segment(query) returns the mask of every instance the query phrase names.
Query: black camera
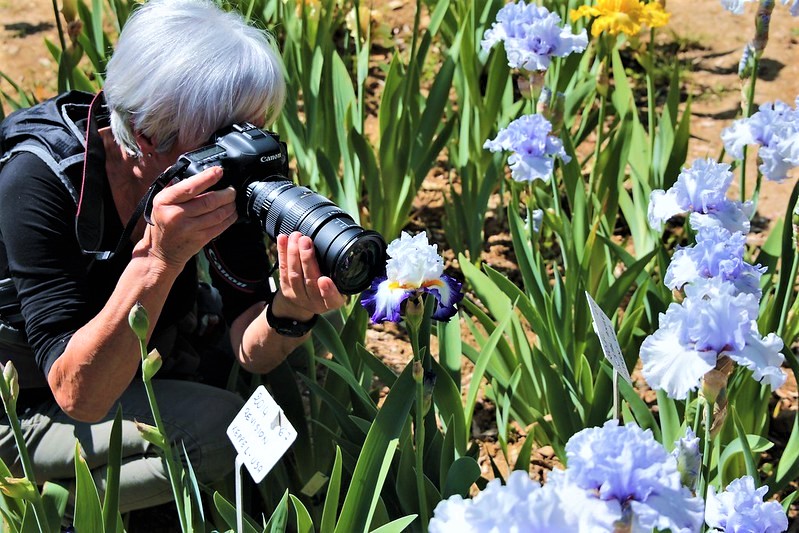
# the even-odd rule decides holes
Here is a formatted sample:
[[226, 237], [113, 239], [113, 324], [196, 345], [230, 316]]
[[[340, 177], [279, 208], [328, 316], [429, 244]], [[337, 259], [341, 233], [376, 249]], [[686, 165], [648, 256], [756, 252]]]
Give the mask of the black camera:
[[304, 186], [295, 185], [288, 177], [288, 160], [286, 146], [277, 135], [260, 129], [248, 123], [234, 125], [215, 134], [214, 143], [181, 155], [176, 166], [183, 168], [180, 179], [190, 177], [212, 166], [221, 166], [225, 173], [216, 188], [233, 186], [237, 193], [236, 201], [239, 214], [259, 221], [265, 233], [274, 241], [278, 234], [288, 234], [297, 231], [312, 238], [321, 271], [332, 279], [342, 294], [354, 294], [364, 290], [385, 270], [386, 243], [379, 233], [360, 227], [351, 216], [328, 199]]

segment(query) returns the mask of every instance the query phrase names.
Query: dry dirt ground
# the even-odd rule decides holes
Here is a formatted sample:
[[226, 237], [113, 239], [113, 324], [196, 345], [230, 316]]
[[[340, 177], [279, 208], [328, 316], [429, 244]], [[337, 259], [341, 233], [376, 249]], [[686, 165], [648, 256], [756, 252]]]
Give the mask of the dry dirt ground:
[[[735, 117], [741, 101], [737, 68], [743, 46], [753, 37], [756, 3], [747, 4], [745, 14], [737, 16], [723, 10], [719, 0], [667, 0], [666, 8], [671, 14], [671, 22], [664, 31], [659, 32], [657, 43], [673, 51], [670, 60], [682, 62], [688, 70], [683, 89], [693, 100], [692, 139], [690, 145], [689, 162], [698, 157], [717, 157], [721, 149], [720, 133]], [[52, 3], [47, 0], [0, 0], [0, 70], [42, 99], [55, 94], [54, 65], [43, 39], [57, 40]], [[778, 99], [792, 104], [799, 93], [799, 19], [789, 17], [786, 7], [777, 2], [771, 24], [770, 38], [761, 67], [755, 103], [769, 102]], [[788, 198], [799, 173], [795, 171], [795, 175], [781, 184], [766, 182], [757, 209], [763, 221], [761, 233], [751, 235], [752, 243], [760, 243], [776, 220], [784, 215]], [[376, 1], [379, 20], [387, 36], [402, 48], [411, 30], [413, 18], [413, 2]], [[390, 325], [369, 330], [369, 348], [395, 367], [403, 367], [411, 356], [410, 348], [397, 327]], [[476, 412], [475, 437], [483, 441], [483, 459], [490, 455], [500, 460], [499, 469], [506, 468], [494, 442], [493, 411], [490, 405], [480, 403]], [[433, 174], [426, 182], [415, 205], [419, 213], [432, 211], [440, 216], [446, 179]], [[498, 262], [504, 262], [509, 240], [501, 235], [488, 234], [485, 258]], [[796, 383], [792, 380], [777, 393], [777, 402], [784, 412], [795, 410], [797, 403]], [[553, 464], [553, 451], [547, 447], [534, 452], [532, 468], [540, 475]], [[485, 475], [491, 476], [489, 460], [482, 462]], [[0, 87], [8, 91], [8, 85], [0, 79]], [[737, 183], [730, 193], [737, 196]], [[754, 165], [748, 175], [754, 176]]]

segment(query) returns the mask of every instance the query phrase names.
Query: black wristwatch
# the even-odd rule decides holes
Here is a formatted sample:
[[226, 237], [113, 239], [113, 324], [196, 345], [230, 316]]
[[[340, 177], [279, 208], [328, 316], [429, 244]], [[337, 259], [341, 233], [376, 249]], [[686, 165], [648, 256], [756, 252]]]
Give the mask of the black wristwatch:
[[302, 337], [310, 331], [318, 319], [318, 315], [315, 315], [307, 321], [301, 321], [289, 318], [275, 316], [272, 311], [272, 306], [271, 304], [266, 307], [266, 319], [271, 328], [279, 334], [288, 337]]

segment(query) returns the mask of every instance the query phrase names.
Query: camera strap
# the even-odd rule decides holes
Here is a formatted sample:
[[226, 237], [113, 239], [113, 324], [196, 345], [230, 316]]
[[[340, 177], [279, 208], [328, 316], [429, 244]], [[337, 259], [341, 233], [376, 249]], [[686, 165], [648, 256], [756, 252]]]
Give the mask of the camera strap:
[[134, 214], [135, 220], [132, 218], [128, 225], [135, 225], [139, 216], [143, 213], [145, 221], [150, 225], [153, 225], [152, 218], [153, 201], [155, 196], [174, 181], [176, 181], [178, 177], [186, 168], [190, 163], [186, 161], [181, 160], [171, 166], [158, 176], [140, 202]]
[[103, 260], [110, 259], [119, 252], [124, 245], [130, 238], [140, 217], [143, 215], [145, 220], [148, 224], [153, 225], [151, 218], [154, 196], [167, 186], [184, 170], [187, 165], [185, 162], [179, 162], [170, 167], [156, 178], [145, 194], [140, 200], [125, 227], [116, 246], [113, 251], [103, 252], [104, 256], [96, 258]]

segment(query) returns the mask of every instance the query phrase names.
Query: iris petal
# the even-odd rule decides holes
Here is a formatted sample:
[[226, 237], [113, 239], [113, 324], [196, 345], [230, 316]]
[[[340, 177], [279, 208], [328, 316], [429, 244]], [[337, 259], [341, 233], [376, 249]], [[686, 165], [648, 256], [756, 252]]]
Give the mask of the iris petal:
[[387, 320], [393, 322], [398, 323], [401, 319], [401, 304], [415, 291], [401, 288], [384, 277], [375, 279], [370, 288], [363, 292], [361, 299], [362, 305], [366, 308], [373, 323], [381, 323]]
[[436, 308], [431, 318], [441, 321], [446, 321], [457, 313], [456, 305], [462, 300], [461, 283], [451, 277], [443, 274], [439, 279], [427, 283], [423, 290], [433, 295], [436, 300]]

